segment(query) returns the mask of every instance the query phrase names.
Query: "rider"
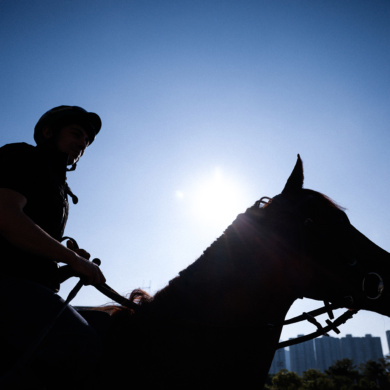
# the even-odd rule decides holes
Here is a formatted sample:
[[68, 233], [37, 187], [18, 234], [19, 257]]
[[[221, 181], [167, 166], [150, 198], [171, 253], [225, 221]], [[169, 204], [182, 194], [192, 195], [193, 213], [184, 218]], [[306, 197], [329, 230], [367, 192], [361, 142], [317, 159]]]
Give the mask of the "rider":
[[[100, 116], [76, 106], [59, 106], [48, 111], [37, 122], [34, 133], [35, 146], [24, 143], [9, 144], [0, 148], [0, 297], [3, 311], [7, 316], [7, 321], [0, 320], [0, 337], [5, 339], [5, 343], [20, 356], [65, 303], [57, 294], [61, 282], [67, 277], [69, 269], [87, 284], [98, 285], [104, 283], [105, 279], [99, 267], [89, 260], [90, 256], [86, 250], [76, 248], [72, 241], [68, 241], [66, 248], [61, 242], [68, 215], [68, 196], [77, 204], [77, 198], [71, 191], [66, 181], [66, 172], [73, 170], [87, 147], [92, 144], [101, 127]], [[25, 374], [33, 372], [35, 377], [42, 381], [47, 381], [46, 388], [59, 388], [58, 375], [63, 371], [68, 373], [60, 378], [65, 389], [68, 378], [75, 385], [75, 380], [81, 385], [81, 378], [94, 366], [94, 360], [98, 354], [99, 339], [97, 333], [72, 307], [68, 306], [38, 349], [29, 370], [24, 370]], [[12, 370], [14, 359], [6, 370]], [[58, 267], [63, 262], [66, 266]], [[5, 370], [2, 364], [0, 370]]]

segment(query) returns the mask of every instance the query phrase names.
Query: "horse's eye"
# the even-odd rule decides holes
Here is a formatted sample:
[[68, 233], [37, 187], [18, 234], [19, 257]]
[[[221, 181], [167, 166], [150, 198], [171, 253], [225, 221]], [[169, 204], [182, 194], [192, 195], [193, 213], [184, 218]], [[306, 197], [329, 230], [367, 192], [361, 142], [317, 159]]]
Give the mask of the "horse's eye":
[[357, 260], [358, 259], [355, 258], [351, 259], [348, 261], [348, 265], [352, 267], [357, 265]]

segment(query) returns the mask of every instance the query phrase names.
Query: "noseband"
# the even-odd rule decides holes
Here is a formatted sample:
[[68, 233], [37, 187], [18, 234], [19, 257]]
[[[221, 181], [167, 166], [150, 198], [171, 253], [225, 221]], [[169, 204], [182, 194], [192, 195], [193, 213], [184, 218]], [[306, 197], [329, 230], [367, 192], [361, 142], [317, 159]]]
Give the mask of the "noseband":
[[384, 288], [384, 283], [382, 278], [379, 274], [374, 272], [369, 272], [364, 278], [362, 284], [362, 289], [368, 299], [373, 300], [379, 299], [382, 296]]

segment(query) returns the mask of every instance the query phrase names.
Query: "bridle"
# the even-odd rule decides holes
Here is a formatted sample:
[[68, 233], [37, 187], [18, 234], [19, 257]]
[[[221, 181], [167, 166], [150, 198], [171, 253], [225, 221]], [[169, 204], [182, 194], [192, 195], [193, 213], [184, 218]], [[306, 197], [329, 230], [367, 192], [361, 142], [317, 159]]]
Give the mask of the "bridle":
[[[345, 307], [345, 303], [349, 300], [345, 298], [344, 303], [330, 303], [324, 300], [324, 306], [318, 309], [313, 310], [308, 313], [304, 312], [300, 315], [287, 320], [278, 325], [268, 324], [268, 328], [275, 328], [296, 323], [301, 322], [306, 320], [317, 327], [316, 331], [306, 335], [297, 337], [283, 342], [278, 342], [277, 349], [283, 348], [314, 339], [321, 336], [329, 336], [328, 332], [333, 331], [337, 334], [341, 333], [338, 327], [354, 316], [359, 310], [355, 309], [349, 309], [335, 319], [334, 318], [333, 310], [339, 309]], [[325, 321], [327, 325], [323, 326], [317, 321], [315, 317], [325, 313], [330, 317]]]
[[[349, 309], [335, 319], [332, 311], [340, 308], [347, 307], [353, 303], [353, 299], [350, 295], [332, 303], [323, 300], [324, 306], [318, 309], [313, 310], [309, 312], [304, 312], [300, 315], [284, 321], [279, 324], [268, 324], [267, 328], [281, 328], [286, 325], [298, 323], [303, 321], [307, 321], [314, 325], [317, 329], [315, 332], [286, 341], [277, 343], [277, 349], [284, 348], [314, 339], [321, 336], [329, 336], [328, 332], [333, 331], [337, 334], [340, 334], [339, 326], [345, 323], [355, 315], [360, 310], [356, 309]], [[382, 295], [384, 288], [383, 278], [378, 273], [370, 272], [363, 277], [362, 286], [362, 292], [367, 299], [374, 300], [379, 299]], [[252, 208], [257, 209], [264, 209], [272, 203], [273, 198], [267, 197], [261, 197]], [[329, 318], [325, 321], [326, 325], [321, 325], [315, 317], [327, 313]], [[374, 288], [370, 285], [370, 281], [373, 282]], [[357, 265], [356, 262], [350, 266]]]

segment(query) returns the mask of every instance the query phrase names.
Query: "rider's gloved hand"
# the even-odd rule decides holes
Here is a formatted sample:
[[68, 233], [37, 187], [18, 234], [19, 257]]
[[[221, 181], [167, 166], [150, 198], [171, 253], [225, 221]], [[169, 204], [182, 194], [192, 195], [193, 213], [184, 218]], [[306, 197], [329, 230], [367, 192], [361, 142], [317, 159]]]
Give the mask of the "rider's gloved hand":
[[97, 285], [105, 283], [106, 280], [99, 266], [89, 260], [91, 255], [83, 249], [76, 248], [73, 242], [70, 240], [66, 242], [68, 249], [71, 249], [76, 255], [73, 261], [69, 265], [79, 277], [83, 280], [84, 284], [89, 285]]

